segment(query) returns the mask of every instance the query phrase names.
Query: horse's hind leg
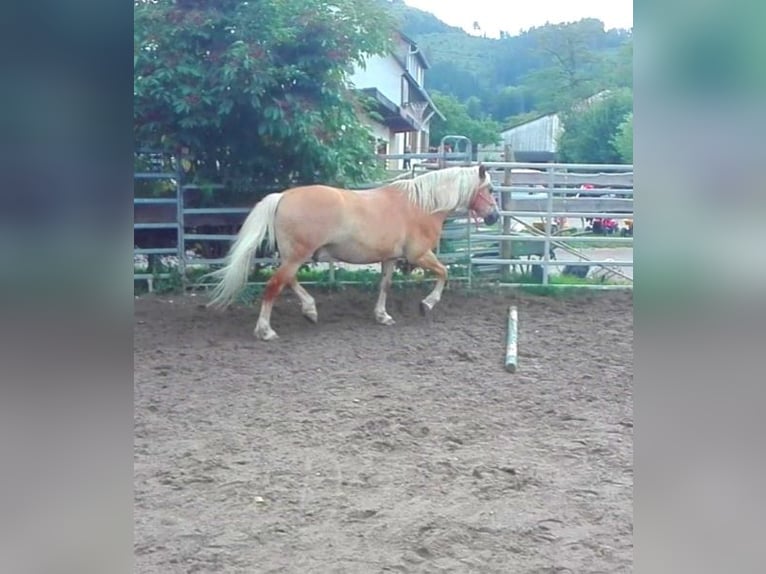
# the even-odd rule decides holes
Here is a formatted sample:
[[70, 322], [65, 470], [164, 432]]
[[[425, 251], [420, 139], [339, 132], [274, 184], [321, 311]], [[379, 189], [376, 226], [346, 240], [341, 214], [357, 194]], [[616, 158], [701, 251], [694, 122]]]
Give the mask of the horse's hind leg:
[[315, 300], [302, 285], [301, 286], [296, 277], [293, 277], [290, 282], [290, 286], [300, 301], [302, 313], [304, 317], [313, 323], [317, 323], [318, 319], [318, 315]]
[[272, 328], [270, 322], [272, 308], [275, 301], [286, 284], [291, 284], [300, 265], [302, 259], [293, 259], [283, 262], [275, 274], [267, 282], [258, 319], [254, 331], [254, 335], [258, 338], [265, 341], [276, 339], [278, 335]]

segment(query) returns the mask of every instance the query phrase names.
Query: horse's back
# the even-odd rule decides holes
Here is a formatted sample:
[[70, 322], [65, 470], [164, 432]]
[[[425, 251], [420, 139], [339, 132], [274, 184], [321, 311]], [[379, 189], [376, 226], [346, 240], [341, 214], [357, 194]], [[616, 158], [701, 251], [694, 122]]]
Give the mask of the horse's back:
[[322, 184], [309, 184], [307, 185], [298, 186], [287, 189], [283, 193], [283, 197], [297, 197], [306, 198], [307, 201], [310, 201], [309, 197], [315, 200], [322, 200], [329, 197], [340, 197], [345, 190], [331, 186]]
[[276, 214], [278, 225], [285, 226], [312, 235], [317, 231], [334, 228], [342, 223], [344, 210], [343, 190], [325, 185], [306, 185], [288, 189], [284, 192]]
[[400, 254], [406, 233], [406, 228], [401, 195], [389, 190], [347, 190], [325, 185], [310, 185], [293, 188], [285, 192], [277, 212], [277, 233], [282, 235], [282, 242], [295, 240], [315, 253], [323, 247], [330, 256], [339, 260], [357, 263], [375, 262]]
[[343, 190], [330, 186], [316, 184], [318, 185], [307, 185], [294, 187], [283, 192], [283, 196], [280, 202], [280, 209], [283, 213], [288, 212], [292, 212], [297, 213], [302, 212], [315, 213], [319, 210], [329, 209], [332, 210], [337, 210], [342, 202], [342, 194]]
[[344, 189], [322, 184], [298, 186], [285, 191], [282, 203], [287, 204], [296, 209], [317, 215], [326, 209], [338, 214], [343, 213], [347, 215], [363, 215], [374, 217], [382, 215], [393, 207], [401, 208], [402, 199], [400, 195], [393, 191], [385, 188], [356, 190], [352, 189]]

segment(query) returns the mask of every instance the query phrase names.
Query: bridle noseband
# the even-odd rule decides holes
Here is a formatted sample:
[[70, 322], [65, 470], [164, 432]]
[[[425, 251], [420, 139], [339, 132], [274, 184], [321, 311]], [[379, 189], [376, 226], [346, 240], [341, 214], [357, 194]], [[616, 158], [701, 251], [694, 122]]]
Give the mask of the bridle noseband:
[[[479, 217], [477, 208], [482, 204], [492, 205], [490, 199], [484, 198], [478, 189], [469, 206], [469, 217], [473, 219], [478, 231], [479, 229]], [[492, 194], [492, 189], [491, 185], [487, 189], [488, 194]]]

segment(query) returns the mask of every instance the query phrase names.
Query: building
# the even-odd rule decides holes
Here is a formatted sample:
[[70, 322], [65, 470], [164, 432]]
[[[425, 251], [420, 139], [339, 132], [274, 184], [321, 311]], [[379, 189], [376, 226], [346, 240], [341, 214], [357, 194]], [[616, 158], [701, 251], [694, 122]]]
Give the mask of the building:
[[[373, 56], [367, 59], [364, 67], [355, 66], [350, 79], [354, 87], [373, 99], [380, 119], [366, 118], [367, 123], [377, 142], [377, 152], [383, 154], [401, 154], [408, 150], [413, 153], [427, 152], [429, 145], [429, 124], [435, 114], [444, 119], [441, 112], [437, 109], [424, 87], [425, 72], [431, 66], [414, 41], [402, 33], [398, 33], [392, 50], [385, 56]], [[388, 167], [392, 169], [402, 169], [403, 160], [390, 160]]]
[[558, 136], [563, 132], [559, 114], [549, 114], [506, 130], [501, 133], [502, 144], [511, 146], [514, 154], [514, 160], [521, 162], [551, 162], [556, 160]]
[[[563, 131], [563, 127], [559, 113], [553, 113], [536, 118], [501, 132], [501, 146], [509, 145], [513, 149], [515, 162], [557, 162], [558, 140]], [[610, 94], [610, 90], [603, 90], [582, 101], [578, 106], [587, 106], [602, 99]]]

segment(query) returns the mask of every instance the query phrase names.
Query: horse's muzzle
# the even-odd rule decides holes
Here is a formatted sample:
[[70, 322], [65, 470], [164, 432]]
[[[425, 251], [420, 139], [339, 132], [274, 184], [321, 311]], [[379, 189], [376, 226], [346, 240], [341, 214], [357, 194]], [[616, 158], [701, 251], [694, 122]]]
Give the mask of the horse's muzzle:
[[494, 224], [498, 221], [499, 217], [499, 213], [496, 209], [484, 216], [484, 221], [486, 225], [492, 225]]

